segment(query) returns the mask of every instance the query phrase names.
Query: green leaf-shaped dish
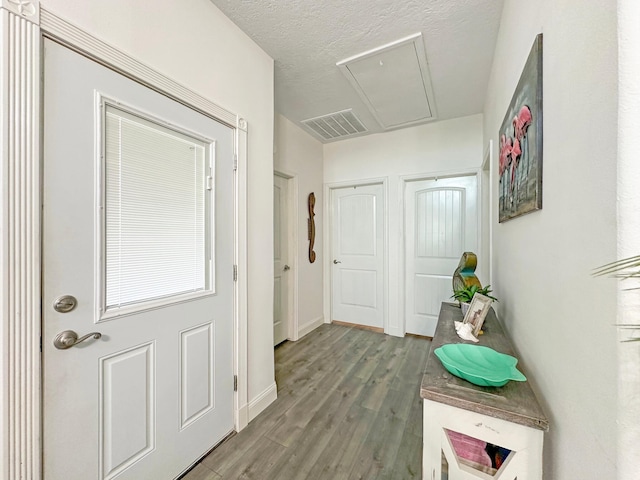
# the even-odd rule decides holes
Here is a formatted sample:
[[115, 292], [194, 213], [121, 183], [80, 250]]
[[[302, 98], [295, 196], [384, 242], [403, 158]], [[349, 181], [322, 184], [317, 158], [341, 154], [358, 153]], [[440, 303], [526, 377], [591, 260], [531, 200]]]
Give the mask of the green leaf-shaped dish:
[[445, 344], [433, 351], [446, 369], [452, 374], [480, 386], [490, 386], [497, 387], [505, 385], [509, 380], [526, 381], [526, 377], [515, 367], [518, 361], [515, 357], [498, 352], [486, 346], [467, 344]]

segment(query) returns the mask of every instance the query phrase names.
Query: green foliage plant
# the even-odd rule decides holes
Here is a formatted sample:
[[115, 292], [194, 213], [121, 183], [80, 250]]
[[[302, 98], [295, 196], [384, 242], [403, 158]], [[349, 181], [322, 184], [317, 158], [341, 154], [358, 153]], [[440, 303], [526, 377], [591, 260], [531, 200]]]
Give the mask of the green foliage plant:
[[479, 287], [476, 285], [472, 285], [467, 287], [460, 289], [454, 291], [452, 298], [453, 298], [461, 303], [470, 303], [473, 297], [477, 293], [479, 293], [486, 296], [494, 301], [498, 301], [497, 298], [491, 295], [492, 290], [490, 284], [485, 287]]

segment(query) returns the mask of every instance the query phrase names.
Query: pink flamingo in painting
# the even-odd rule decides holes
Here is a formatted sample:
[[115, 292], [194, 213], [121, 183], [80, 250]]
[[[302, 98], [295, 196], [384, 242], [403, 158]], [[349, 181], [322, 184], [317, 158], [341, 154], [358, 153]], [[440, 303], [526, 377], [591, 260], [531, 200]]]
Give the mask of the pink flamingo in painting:
[[512, 121], [513, 137], [508, 137], [503, 134], [501, 138], [500, 161], [500, 169], [501, 175], [508, 167], [510, 171], [510, 188], [513, 193], [515, 187], [516, 172], [521, 159], [524, 154], [524, 159], [528, 160], [527, 149], [523, 142], [526, 140], [527, 131], [532, 121], [532, 115], [529, 107], [524, 104], [520, 109]]
[[501, 177], [509, 165], [510, 161], [511, 151], [511, 138], [503, 134], [500, 140], [499, 165], [499, 176]]
[[532, 120], [532, 116], [530, 108], [525, 104], [520, 110], [517, 115], [514, 119], [513, 124], [515, 137], [519, 140], [523, 139], [526, 135], [528, 129], [531, 124]]
[[[513, 120], [513, 126], [515, 139], [514, 143], [517, 143], [517, 151], [516, 168], [520, 161], [520, 157], [526, 162], [527, 171], [528, 169], [528, 150], [525, 144], [528, 129], [532, 121], [532, 116], [530, 108], [526, 105], [523, 105], [516, 116]], [[515, 171], [512, 175], [512, 183], [514, 180]]]

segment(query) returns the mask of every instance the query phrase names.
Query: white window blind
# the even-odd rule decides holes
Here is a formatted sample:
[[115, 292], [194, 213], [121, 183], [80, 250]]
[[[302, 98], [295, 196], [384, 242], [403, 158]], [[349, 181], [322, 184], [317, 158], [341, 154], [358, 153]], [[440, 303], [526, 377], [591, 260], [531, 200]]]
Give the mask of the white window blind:
[[210, 257], [210, 243], [207, 238], [210, 231], [209, 216], [211, 192], [208, 178], [212, 173], [208, 144], [199, 140], [107, 105], [105, 111], [105, 277], [105, 308], [109, 310], [142, 302], [210, 289], [211, 280]]

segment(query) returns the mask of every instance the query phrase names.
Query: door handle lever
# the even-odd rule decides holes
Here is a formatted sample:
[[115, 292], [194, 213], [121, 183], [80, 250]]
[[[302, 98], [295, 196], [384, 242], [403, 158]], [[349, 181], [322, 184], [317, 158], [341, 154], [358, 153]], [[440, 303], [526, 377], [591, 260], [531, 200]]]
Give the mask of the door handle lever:
[[342, 263], [342, 262], [335, 259], [333, 260], [333, 264], [338, 264]]
[[285, 265], [283, 269], [285, 271], [289, 271], [290, 269], [289, 265]]
[[79, 338], [78, 337], [77, 333], [71, 330], [65, 330], [67, 331], [60, 332], [55, 338], [53, 342], [54, 346], [58, 349], [67, 349], [76, 345], [91, 337], [95, 339], [100, 339], [102, 335], [100, 332], [93, 332], [85, 335]]

